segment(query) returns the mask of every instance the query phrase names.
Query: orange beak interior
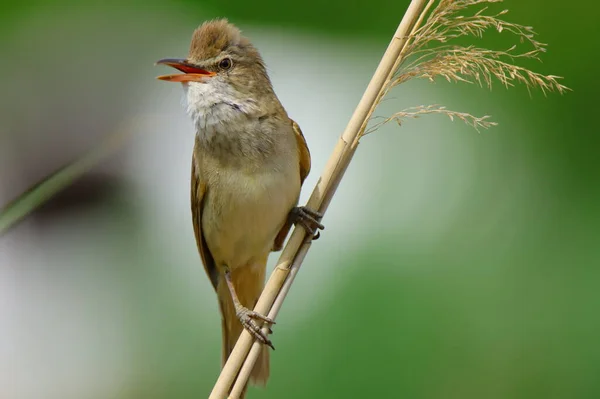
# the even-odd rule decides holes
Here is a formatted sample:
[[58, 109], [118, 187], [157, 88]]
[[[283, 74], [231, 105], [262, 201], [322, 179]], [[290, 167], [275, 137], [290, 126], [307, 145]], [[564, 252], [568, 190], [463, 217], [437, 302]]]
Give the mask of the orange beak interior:
[[181, 74], [163, 75], [157, 77], [157, 79], [172, 82], [179, 82], [183, 83], [188, 82], [201, 82], [206, 78], [216, 75], [215, 73], [197, 67], [182, 59], [162, 59], [156, 62], [156, 65], [166, 65], [174, 68], [184, 73]]

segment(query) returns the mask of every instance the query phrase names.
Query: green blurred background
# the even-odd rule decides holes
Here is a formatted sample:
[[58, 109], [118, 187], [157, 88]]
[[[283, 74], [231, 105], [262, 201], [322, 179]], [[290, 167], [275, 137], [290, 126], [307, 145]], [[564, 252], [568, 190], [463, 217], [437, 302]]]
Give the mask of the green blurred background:
[[[302, 126], [313, 155], [313, 170], [301, 198], [305, 201], [400, 20], [409, 1], [372, 0], [368, 3], [264, 0], [252, 1], [33, 1], [0, 5], [0, 207], [58, 168], [74, 160], [114, 131], [131, 131], [134, 139], [0, 239], [0, 397], [8, 399], [207, 398], [220, 367], [220, 325], [215, 297], [196, 252], [189, 212], [189, 167], [194, 131], [181, 106], [181, 87], [153, 80], [166, 70], [152, 66], [159, 58], [185, 56], [192, 30], [205, 19], [224, 16], [237, 24], [264, 54], [277, 93], [290, 114]], [[540, 64], [526, 64], [537, 71], [566, 77], [563, 83], [575, 90], [563, 96], [496, 86], [492, 92], [472, 86], [414, 81], [401, 86], [378, 112], [382, 116], [409, 106], [434, 103], [479, 115], [490, 114], [500, 126], [480, 133], [438, 115], [409, 121], [401, 127], [389, 125], [364, 140], [325, 218], [326, 230], [307, 257], [275, 327], [271, 380], [266, 389], [250, 388], [249, 398], [368, 397], [429, 398], [600, 398], [600, 270], [600, 141], [595, 121], [598, 81], [597, 2], [567, 6], [563, 1], [508, 0], [492, 9], [509, 8], [508, 20], [533, 26], [550, 48]], [[495, 48], [507, 44], [505, 36], [493, 34], [473, 44]]]

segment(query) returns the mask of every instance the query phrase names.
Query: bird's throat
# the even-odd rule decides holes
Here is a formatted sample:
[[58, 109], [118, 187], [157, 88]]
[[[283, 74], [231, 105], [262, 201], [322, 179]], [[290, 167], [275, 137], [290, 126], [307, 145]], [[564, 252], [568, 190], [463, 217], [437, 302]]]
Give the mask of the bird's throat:
[[184, 85], [185, 96], [184, 100], [187, 111], [194, 123], [197, 131], [212, 130], [226, 124], [232, 123], [241, 118], [245, 112], [243, 101], [239, 99], [234, 90], [228, 85], [217, 79], [211, 79], [205, 83], [196, 83], [194, 82]]

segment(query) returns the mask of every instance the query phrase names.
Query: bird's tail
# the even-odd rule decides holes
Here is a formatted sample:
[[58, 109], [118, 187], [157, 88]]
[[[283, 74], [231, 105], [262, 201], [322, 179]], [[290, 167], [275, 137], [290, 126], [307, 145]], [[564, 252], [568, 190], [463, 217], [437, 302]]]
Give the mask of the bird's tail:
[[[243, 329], [243, 327], [237, 317], [236, 312], [231, 295], [224, 277], [221, 275], [217, 288], [217, 292], [222, 319], [222, 364], [224, 365], [235, 345]], [[261, 265], [249, 265], [231, 270], [231, 276], [236, 293], [242, 305], [251, 310], [253, 309], [262, 291], [264, 284], [266, 265], [266, 256]], [[255, 364], [250, 376], [250, 383], [265, 386], [269, 376], [269, 356], [268, 347], [263, 345], [260, 355]], [[241, 399], [245, 394], [246, 388], [245, 386]]]

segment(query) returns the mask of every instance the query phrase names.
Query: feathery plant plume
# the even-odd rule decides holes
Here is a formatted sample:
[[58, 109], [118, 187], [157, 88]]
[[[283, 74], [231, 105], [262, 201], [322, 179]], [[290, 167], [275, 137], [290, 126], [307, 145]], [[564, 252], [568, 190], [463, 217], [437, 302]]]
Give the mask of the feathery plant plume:
[[[505, 10], [494, 14], [487, 14], [488, 7], [481, 8], [468, 15], [461, 14], [474, 10], [475, 6], [503, 2], [500, 0], [430, 0], [421, 16], [425, 22], [412, 32], [404, 49], [376, 104], [380, 103], [391, 89], [413, 78], [427, 79], [432, 83], [438, 76], [449, 82], [462, 82], [474, 84], [491, 89], [495, 79], [507, 88], [519, 83], [524, 85], [531, 94], [531, 89], [539, 88], [545, 96], [548, 92], [557, 92], [561, 94], [571, 89], [559, 83], [561, 77], [553, 75], [544, 75], [515, 64], [522, 59], [531, 59], [540, 61], [540, 55], [546, 51], [546, 44], [539, 42], [532, 27], [508, 22], [501, 18], [509, 11]], [[477, 117], [468, 113], [453, 111], [442, 106], [432, 105], [423, 105], [405, 109], [381, 120], [367, 129], [365, 125], [363, 136], [376, 130], [384, 124], [394, 121], [400, 124], [406, 119], [428, 114], [444, 114], [452, 120], [459, 119], [478, 130], [482, 128], [486, 129], [498, 124], [489, 120], [489, 116]], [[482, 38], [485, 32], [491, 30], [514, 35], [520, 43], [530, 47], [529, 51], [519, 51], [516, 44], [505, 50], [493, 50], [471, 46], [452, 45], [448, 43], [455, 39], [467, 36]], [[412, 62], [404, 62], [410, 58]], [[427, 13], [436, 4], [435, 8]]]

